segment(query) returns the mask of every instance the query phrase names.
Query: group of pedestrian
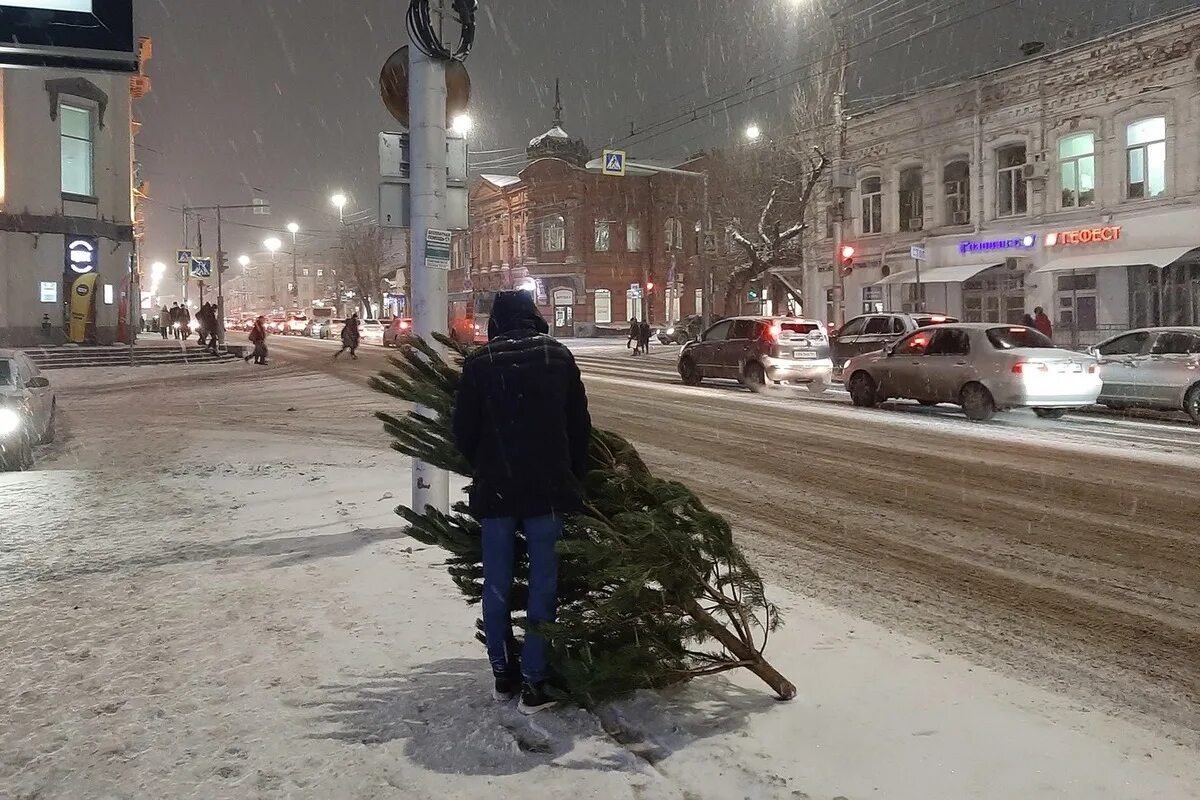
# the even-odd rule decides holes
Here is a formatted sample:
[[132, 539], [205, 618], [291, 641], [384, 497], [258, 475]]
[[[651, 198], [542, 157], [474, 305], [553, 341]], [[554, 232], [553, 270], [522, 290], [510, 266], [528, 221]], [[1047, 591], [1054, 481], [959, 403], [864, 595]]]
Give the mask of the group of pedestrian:
[[333, 355], [334, 361], [344, 352], [349, 351], [352, 359], [357, 359], [356, 351], [359, 345], [360, 339], [360, 324], [358, 314], [354, 313], [345, 323], [341, 332], [342, 348]]
[[268, 365], [268, 351], [266, 340], [268, 333], [266, 326], [266, 316], [259, 315], [249, 333], [248, 339], [253, 346], [252, 352], [243, 358], [248, 363], [252, 357], [255, 364]]
[[1051, 320], [1045, 312], [1043, 307], [1039, 306], [1034, 309], [1034, 315], [1025, 314], [1023, 320], [1023, 325], [1037, 330], [1048, 338], [1053, 339], [1053, 325]]
[[627, 349], [633, 344], [633, 355], [648, 354], [651, 337], [651, 326], [647, 319], [640, 322], [635, 318], [630, 321], [630, 326], [627, 343]]
[[160, 334], [164, 340], [171, 336], [175, 339], [185, 341], [189, 339], [191, 332], [190, 326], [192, 319], [191, 314], [187, 307], [175, 302], [169, 309], [164, 305], [159, 314], [159, 322]]
[[198, 325], [198, 341], [201, 346], [207, 346], [213, 353], [217, 353], [219, 334], [219, 326], [217, 306], [211, 303], [205, 303], [197, 313], [196, 318]]

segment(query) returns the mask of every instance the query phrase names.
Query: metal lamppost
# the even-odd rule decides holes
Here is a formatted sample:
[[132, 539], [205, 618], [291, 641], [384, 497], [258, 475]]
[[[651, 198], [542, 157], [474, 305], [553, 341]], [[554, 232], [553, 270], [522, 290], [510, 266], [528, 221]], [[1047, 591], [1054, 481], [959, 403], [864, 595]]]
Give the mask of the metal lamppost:
[[293, 258], [292, 271], [293, 280], [292, 283], [292, 289], [293, 305], [298, 307], [299, 287], [298, 281], [297, 258], [297, 237], [300, 227], [295, 221], [288, 223], [287, 228], [292, 237], [292, 254]]
[[271, 253], [272, 265], [272, 308], [278, 304], [276, 268], [276, 253], [282, 247], [282, 242], [276, 237], [270, 237], [263, 242], [264, 247]]

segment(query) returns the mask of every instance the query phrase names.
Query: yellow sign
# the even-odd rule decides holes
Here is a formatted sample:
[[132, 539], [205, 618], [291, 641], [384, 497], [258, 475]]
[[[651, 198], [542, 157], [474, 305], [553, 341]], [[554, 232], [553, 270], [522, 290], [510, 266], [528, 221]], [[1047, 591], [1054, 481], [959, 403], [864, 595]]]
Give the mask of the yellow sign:
[[93, 273], [81, 275], [71, 284], [70, 311], [70, 338], [72, 342], [83, 343], [86, 338], [88, 324], [94, 320], [94, 297], [97, 275]]

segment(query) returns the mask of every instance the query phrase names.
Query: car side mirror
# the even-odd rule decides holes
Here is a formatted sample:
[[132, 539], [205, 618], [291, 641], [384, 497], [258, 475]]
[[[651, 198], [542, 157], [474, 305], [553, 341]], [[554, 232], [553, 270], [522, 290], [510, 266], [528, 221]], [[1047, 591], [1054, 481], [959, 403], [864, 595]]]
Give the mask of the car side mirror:
[[49, 379], [43, 376], [38, 376], [30, 379], [26, 384], [26, 388], [33, 389], [49, 388], [50, 384]]

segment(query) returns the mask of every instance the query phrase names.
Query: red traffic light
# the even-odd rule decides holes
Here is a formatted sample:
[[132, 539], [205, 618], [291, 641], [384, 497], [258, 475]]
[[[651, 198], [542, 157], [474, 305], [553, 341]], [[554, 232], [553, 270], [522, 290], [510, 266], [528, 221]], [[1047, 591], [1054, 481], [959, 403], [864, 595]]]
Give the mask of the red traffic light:
[[655, 285], [653, 281], [648, 281], [646, 287], [648, 292], [652, 292], [654, 289]]
[[840, 248], [839, 255], [839, 267], [845, 272], [849, 272], [853, 266], [856, 249], [853, 245], [844, 245]]

